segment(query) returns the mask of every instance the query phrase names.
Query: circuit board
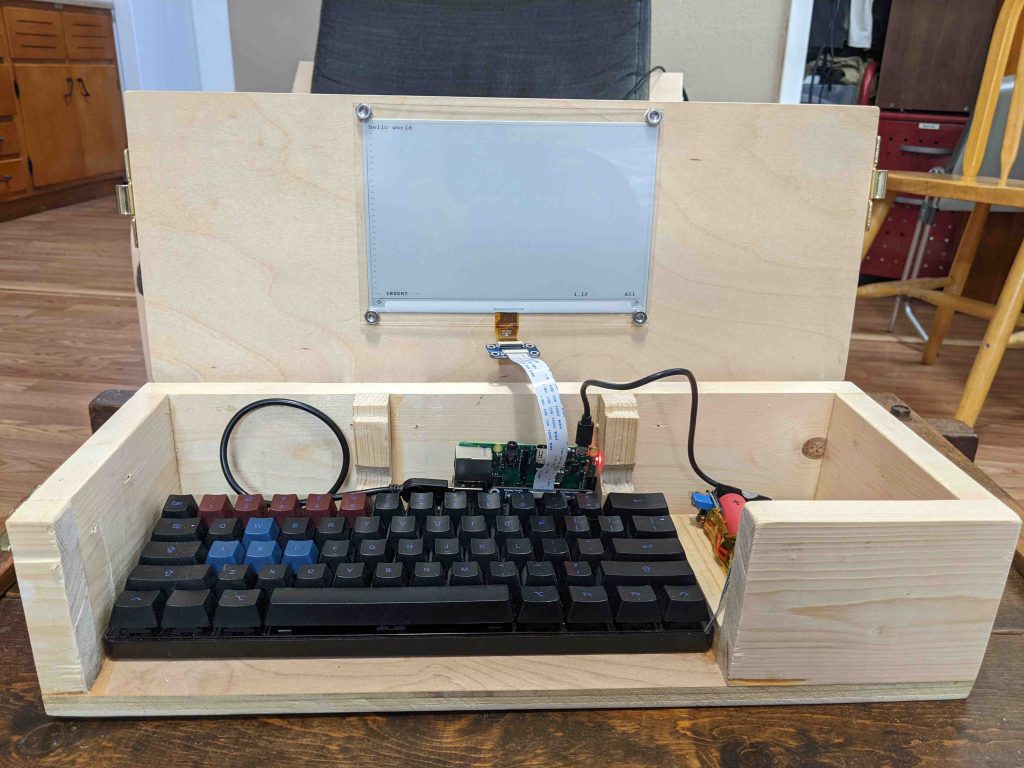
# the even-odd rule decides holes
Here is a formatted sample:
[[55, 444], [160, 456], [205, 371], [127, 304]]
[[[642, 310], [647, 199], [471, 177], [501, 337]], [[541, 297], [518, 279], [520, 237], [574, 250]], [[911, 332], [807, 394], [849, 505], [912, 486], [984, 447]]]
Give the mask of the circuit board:
[[[457, 485], [486, 489], [493, 488], [532, 488], [537, 470], [545, 463], [547, 449], [546, 445], [523, 444], [513, 441], [501, 442], [459, 442], [456, 449], [455, 472], [455, 481]], [[564, 490], [592, 490], [596, 487], [597, 471], [597, 452], [581, 446], [570, 445], [564, 467], [556, 475], [556, 488]]]

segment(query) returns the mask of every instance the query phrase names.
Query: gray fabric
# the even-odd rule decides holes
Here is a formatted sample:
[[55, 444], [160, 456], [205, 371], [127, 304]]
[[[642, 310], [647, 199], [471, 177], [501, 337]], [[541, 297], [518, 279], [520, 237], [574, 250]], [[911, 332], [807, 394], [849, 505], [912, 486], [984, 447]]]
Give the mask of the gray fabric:
[[[650, 0], [323, 0], [312, 88], [313, 93], [605, 99], [623, 99], [646, 74], [650, 65]], [[629, 98], [647, 98], [646, 82]]]

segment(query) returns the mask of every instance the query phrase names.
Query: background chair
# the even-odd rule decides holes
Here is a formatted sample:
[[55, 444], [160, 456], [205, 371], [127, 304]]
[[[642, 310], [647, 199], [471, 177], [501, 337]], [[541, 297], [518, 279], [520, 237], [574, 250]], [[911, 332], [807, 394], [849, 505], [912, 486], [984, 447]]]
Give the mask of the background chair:
[[599, 99], [646, 99], [650, 60], [650, 0], [533, 0], [527, 3], [471, 2], [467, 0], [399, 0], [387, 3], [368, 3], [361, 0], [323, 0], [312, 84], [312, 93]]
[[[970, 273], [987, 217], [993, 206], [1024, 208], [1024, 173], [1016, 167], [1024, 120], [1024, 89], [1018, 87], [1024, 73], [1024, 49], [1014, 45], [1024, 9], [1024, 0], [1005, 0], [997, 20], [979, 93], [959, 165], [949, 174], [889, 171], [887, 196], [878, 206], [863, 247], [865, 255], [877, 235], [896, 195], [903, 193], [963, 202], [973, 206], [948, 277], [939, 278], [909, 279], [860, 287], [858, 297], [905, 296], [921, 299], [937, 307], [921, 362], [928, 364], [934, 362], [956, 311], [990, 321], [964, 389], [955, 418], [974, 426], [1008, 344], [1024, 343], [1024, 333], [1014, 333], [1015, 328], [1024, 324], [1021, 312], [1024, 301], [1024, 244], [1018, 252], [995, 305], [961, 296], [962, 290]], [[1003, 75], [1008, 69], [1017, 77], [1004, 88]], [[996, 109], [1002, 100], [1004, 113]]]

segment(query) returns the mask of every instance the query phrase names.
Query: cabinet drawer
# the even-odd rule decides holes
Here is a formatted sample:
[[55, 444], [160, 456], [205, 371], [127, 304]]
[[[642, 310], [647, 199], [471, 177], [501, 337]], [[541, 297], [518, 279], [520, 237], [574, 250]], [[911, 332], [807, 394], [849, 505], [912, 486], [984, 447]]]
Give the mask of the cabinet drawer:
[[0, 196], [22, 191], [26, 190], [28, 186], [28, 178], [27, 167], [23, 159], [19, 158], [17, 159], [5, 160], [0, 161]]
[[17, 123], [13, 120], [0, 121], [0, 156], [7, 155], [16, 155], [21, 152], [20, 139], [17, 128]]
[[12, 76], [9, 67], [4, 66], [0, 66], [0, 116], [11, 115], [15, 113], [17, 104]]
[[11, 58], [25, 60], [63, 60], [67, 56], [60, 12], [39, 9], [7, 6], [3, 8], [6, 25]]
[[115, 59], [115, 47], [111, 19], [109, 15], [98, 13], [63, 12], [63, 27], [68, 57], [70, 60], [111, 61]]

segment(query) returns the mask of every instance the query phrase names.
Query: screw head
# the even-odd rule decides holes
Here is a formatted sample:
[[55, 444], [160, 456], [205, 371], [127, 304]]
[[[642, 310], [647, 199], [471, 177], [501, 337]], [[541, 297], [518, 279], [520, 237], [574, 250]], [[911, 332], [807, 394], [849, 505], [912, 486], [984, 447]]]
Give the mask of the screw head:
[[648, 320], [648, 316], [646, 312], [642, 311], [635, 311], [632, 316], [632, 321], [634, 325], [640, 326], [645, 324]]
[[369, 104], [361, 103], [356, 106], [355, 112], [358, 119], [363, 122], [367, 121], [372, 117], [373, 113], [372, 107]]
[[379, 323], [380, 319], [379, 313], [373, 310], [368, 310], [364, 315], [364, 319], [367, 323], [371, 325], [375, 325]]
[[650, 108], [645, 115], [645, 119], [648, 125], [655, 126], [661, 122], [663, 118], [663, 114], [661, 110], [656, 108]]

